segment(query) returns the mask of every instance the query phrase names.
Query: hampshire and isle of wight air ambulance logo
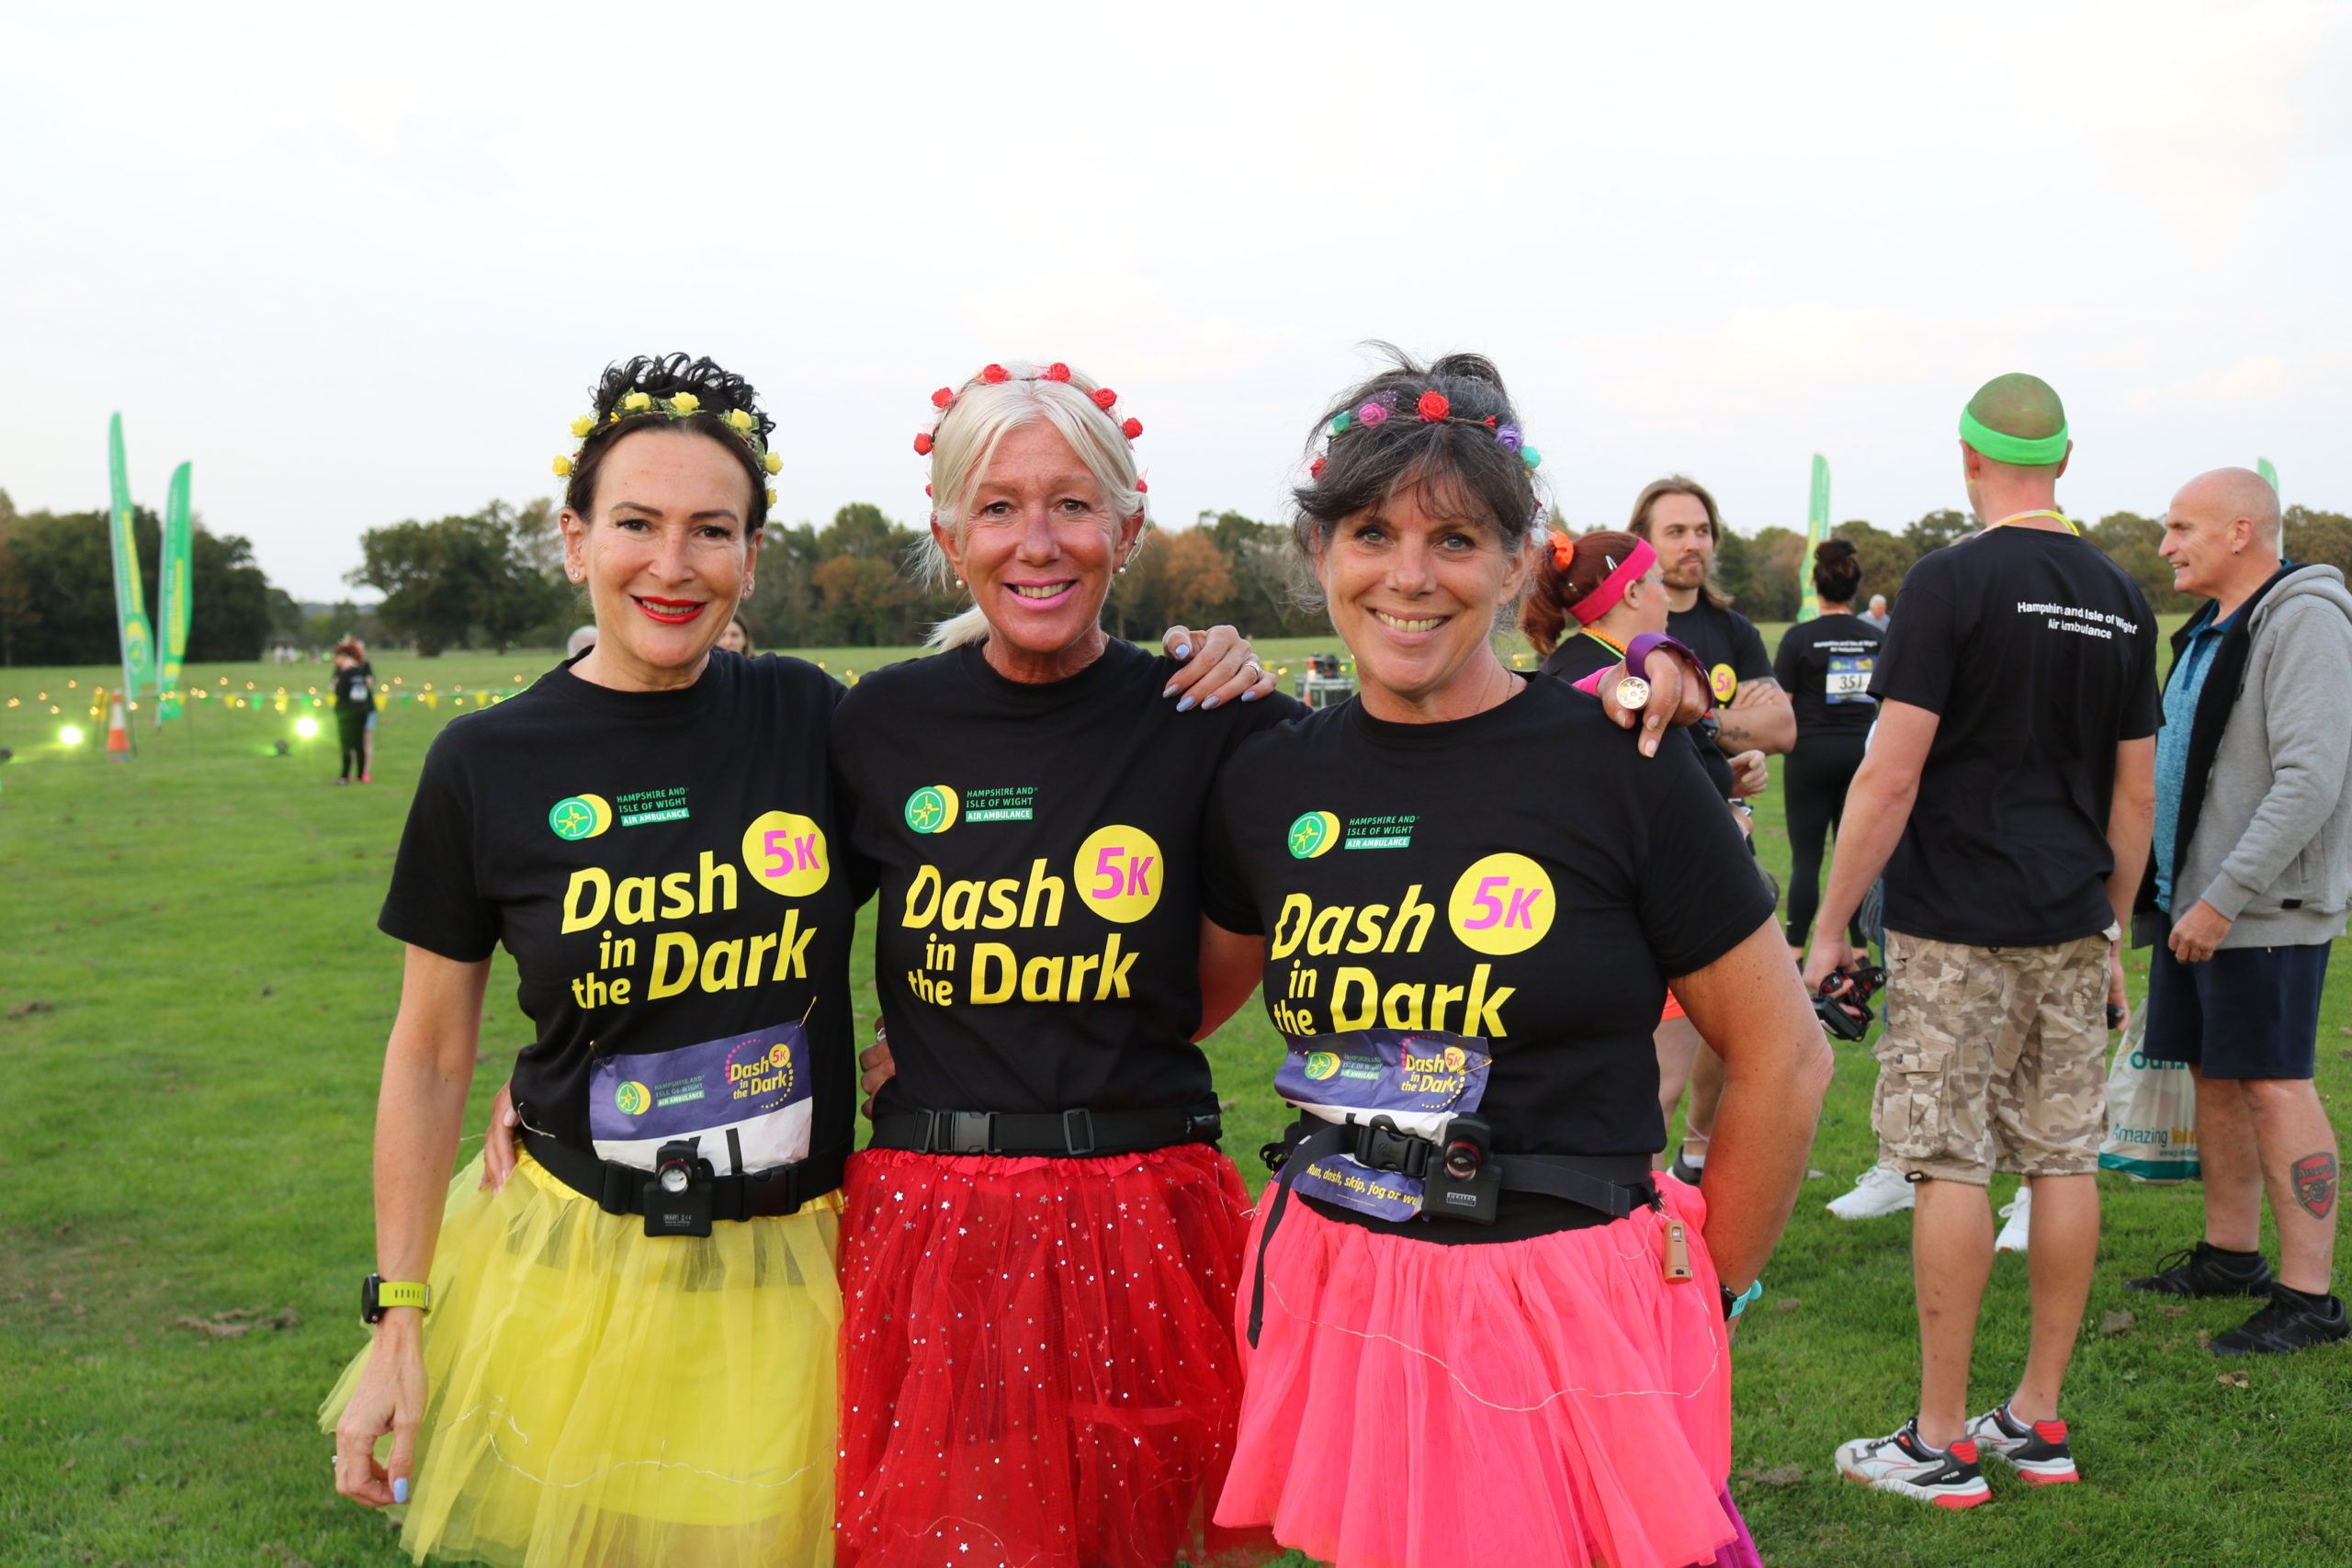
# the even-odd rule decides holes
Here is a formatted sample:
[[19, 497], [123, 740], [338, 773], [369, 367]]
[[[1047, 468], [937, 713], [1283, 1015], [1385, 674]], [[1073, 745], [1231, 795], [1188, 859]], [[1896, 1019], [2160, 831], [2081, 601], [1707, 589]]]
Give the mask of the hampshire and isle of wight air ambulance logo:
[[583, 794], [560, 800], [548, 812], [548, 825], [558, 837], [566, 840], [581, 840], [599, 836], [611, 827], [615, 817], [610, 804], [598, 795]]
[[646, 1084], [631, 1080], [619, 1083], [615, 1091], [615, 1105], [623, 1114], [634, 1116], [640, 1114], [651, 1106], [651, 1095]]
[[1335, 1053], [1322, 1052], [1308, 1053], [1304, 1073], [1310, 1079], [1318, 1081], [1328, 1079], [1336, 1074], [1340, 1066], [1340, 1058]]
[[1328, 811], [1314, 811], [1303, 814], [1294, 820], [1287, 830], [1286, 842], [1289, 852], [1295, 858], [1303, 860], [1319, 857], [1336, 846], [1340, 838], [1340, 824], [1336, 815]]
[[933, 834], [944, 832], [953, 826], [958, 817], [959, 804], [956, 791], [947, 785], [921, 787], [910, 795], [904, 807], [904, 818], [909, 828], [918, 833]]

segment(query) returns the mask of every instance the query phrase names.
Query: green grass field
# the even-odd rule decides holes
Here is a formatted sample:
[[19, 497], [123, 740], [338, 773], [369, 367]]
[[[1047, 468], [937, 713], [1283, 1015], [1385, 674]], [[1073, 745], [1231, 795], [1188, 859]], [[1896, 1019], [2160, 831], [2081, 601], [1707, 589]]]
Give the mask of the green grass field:
[[[397, 706], [383, 718], [376, 785], [335, 789], [333, 731], [305, 741], [266, 699], [319, 682], [322, 666], [191, 670], [190, 681], [266, 699], [258, 710], [206, 701], [124, 764], [107, 761], [86, 709], [104, 671], [1, 671], [0, 895], [0, 1564], [366, 1565], [401, 1562], [384, 1522], [334, 1495], [316, 1403], [364, 1335], [355, 1317], [356, 1280], [370, 1266], [369, 1136], [382, 1043], [396, 1003], [400, 951], [372, 925], [424, 747], [457, 707]], [[1838, 1440], [1889, 1430], [1910, 1411], [1916, 1369], [1905, 1218], [1840, 1225], [1819, 1207], [1871, 1160], [1869, 1054], [1844, 1047], [1799, 1211], [1738, 1346], [1736, 1488], [1770, 1562], [1790, 1568], [2344, 1562], [2352, 1525], [2338, 1469], [2352, 1404], [2352, 1349], [2219, 1364], [2197, 1342], [2243, 1316], [2242, 1304], [2162, 1305], [2124, 1293], [2122, 1280], [2199, 1233], [2199, 1193], [2102, 1179], [2109, 1207], [2100, 1272], [2070, 1393], [2086, 1484], [2034, 1495], [1997, 1472], [1996, 1506], [1956, 1517], [1839, 1483], [1827, 1462]], [[1228, 1147], [1258, 1181], [1254, 1151], [1281, 1121], [1268, 1086], [1281, 1047], [1254, 1006], [1210, 1043], [1222, 1093], [1236, 1103]], [[1979, 1406], [2006, 1395], [2025, 1348], [2024, 1264], [2008, 1257], [1997, 1268], [1980, 1343]], [[549, 660], [522, 654], [378, 661], [401, 692], [511, 689]], [[470, 1128], [525, 1034], [507, 972], [492, 979]], [[2323, 1023], [2320, 1088], [2331, 1096], [2352, 1088], [2352, 1020], [2339, 984]], [[1759, 810], [1766, 863], [1786, 870], [1779, 808], [1770, 795]], [[866, 649], [817, 653], [840, 673], [890, 657]], [[1327, 640], [1267, 646], [1276, 666]], [[56, 730], [77, 718], [91, 736], [66, 748]]]

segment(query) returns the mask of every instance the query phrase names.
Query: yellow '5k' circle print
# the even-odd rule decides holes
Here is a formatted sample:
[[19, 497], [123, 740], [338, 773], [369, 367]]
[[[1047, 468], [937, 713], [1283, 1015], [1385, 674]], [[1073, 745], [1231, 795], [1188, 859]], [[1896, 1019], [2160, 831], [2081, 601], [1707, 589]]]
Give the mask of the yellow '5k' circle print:
[[1448, 922], [1456, 937], [1474, 951], [1491, 955], [1514, 954], [1532, 947], [1547, 933], [1554, 918], [1554, 889], [1547, 874], [1536, 862], [1517, 853], [1491, 854], [1474, 863], [1456, 882], [1448, 902]]
[[1073, 885], [1082, 907], [1108, 920], [1124, 924], [1141, 920], [1156, 907], [1167, 870], [1159, 848], [1150, 835], [1138, 828], [1113, 824], [1093, 831], [1082, 843], [1073, 863]]
[[824, 831], [808, 817], [782, 811], [768, 811], [756, 818], [745, 830], [741, 842], [742, 858], [754, 884], [785, 897], [806, 897], [824, 887], [829, 875], [830, 857]]

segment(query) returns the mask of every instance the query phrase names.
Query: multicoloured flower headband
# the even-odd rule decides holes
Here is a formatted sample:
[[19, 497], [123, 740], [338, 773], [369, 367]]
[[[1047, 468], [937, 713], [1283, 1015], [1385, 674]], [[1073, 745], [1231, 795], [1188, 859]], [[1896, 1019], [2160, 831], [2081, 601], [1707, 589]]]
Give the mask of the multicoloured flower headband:
[[[1542, 454], [1524, 443], [1521, 427], [1515, 423], [1498, 423], [1494, 416], [1476, 420], [1452, 415], [1449, 399], [1433, 389], [1423, 391], [1415, 404], [1414, 416], [1419, 423], [1452, 423], [1490, 431], [1497, 444], [1516, 453], [1530, 470], [1541, 466]], [[1352, 430], [1383, 424], [1396, 414], [1398, 397], [1394, 391], [1383, 391], [1353, 412], [1343, 411], [1331, 418], [1328, 437], [1334, 441]], [[1319, 456], [1310, 466], [1310, 478], [1319, 479], [1328, 459]]]
[[[609, 415], [608, 423], [617, 423], [626, 419], [654, 414], [681, 419], [703, 411], [700, 400], [692, 392], [680, 392], [665, 398], [637, 389], [623, 396]], [[781, 471], [781, 457], [768, 449], [761, 434], [758, 418], [749, 411], [741, 409], [716, 412], [720, 423], [741, 438], [759, 460], [763, 471], [772, 476]], [[571, 434], [581, 442], [569, 456], [554, 458], [552, 468], [556, 477], [568, 479], [577, 468], [586, 441], [598, 426], [594, 415], [577, 417], [571, 423]], [[766, 502], [772, 508], [778, 499], [772, 487], [766, 491]]]

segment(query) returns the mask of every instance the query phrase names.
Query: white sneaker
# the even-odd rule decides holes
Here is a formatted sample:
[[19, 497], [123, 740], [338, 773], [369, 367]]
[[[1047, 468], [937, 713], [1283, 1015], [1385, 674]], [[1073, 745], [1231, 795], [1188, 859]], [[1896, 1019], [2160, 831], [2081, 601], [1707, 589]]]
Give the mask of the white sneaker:
[[1996, 1253], [2026, 1253], [2029, 1248], [2031, 1194], [2030, 1186], [2021, 1186], [2012, 1201], [1997, 1212], [2005, 1222], [1998, 1234], [1996, 1246]]
[[1863, 1172], [1852, 1190], [1826, 1203], [1826, 1212], [1835, 1218], [1849, 1221], [1885, 1216], [1916, 1207], [1915, 1186], [1891, 1167], [1877, 1164]]

